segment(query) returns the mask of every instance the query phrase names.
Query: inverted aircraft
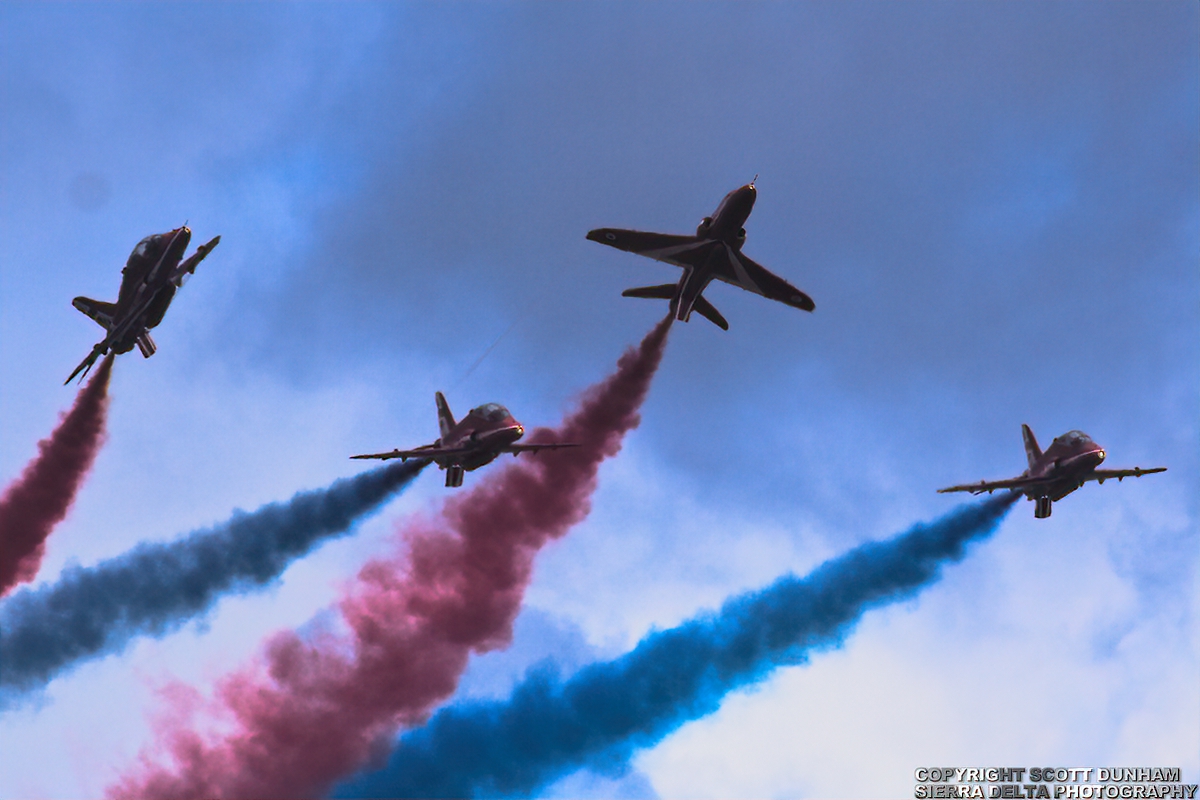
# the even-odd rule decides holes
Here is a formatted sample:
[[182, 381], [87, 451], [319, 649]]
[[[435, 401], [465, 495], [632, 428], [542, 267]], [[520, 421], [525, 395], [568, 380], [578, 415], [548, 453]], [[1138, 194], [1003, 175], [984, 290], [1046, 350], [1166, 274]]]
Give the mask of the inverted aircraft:
[[1035, 501], [1035, 518], [1048, 518], [1051, 514], [1052, 504], [1084, 485], [1088, 481], [1094, 480], [1101, 484], [1106, 480], [1114, 478], [1120, 481], [1125, 477], [1133, 477], [1166, 471], [1166, 467], [1122, 469], [1097, 469], [1106, 457], [1105, 450], [1082, 431], [1074, 430], [1057, 437], [1043, 453], [1029, 425], [1021, 425], [1029, 468], [1019, 476], [1011, 479], [954, 486], [938, 490], [942, 493], [967, 491], [976, 494], [1004, 489], [1020, 493]]
[[195, 270], [198, 265], [220, 241], [219, 235], [200, 247], [192, 256], [183, 261], [192, 233], [186, 225], [168, 232], [147, 236], [136, 245], [122, 271], [122, 281], [117, 302], [111, 303], [80, 296], [73, 299], [72, 305], [106, 329], [106, 336], [79, 365], [65, 383], [69, 383], [78, 375], [85, 376], [97, 359], [111, 351], [119, 354], [127, 352], [136, 346], [147, 359], [158, 350], [148, 331], [161, 322], [177, 290]]
[[722, 329], [729, 330], [727, 320], [701, 295], [709, 283], [716, 279], [805, 311], [813, 311], [815, 304], [809, 296], [740, 252], [746, 237], [744, 225], [753, 208], [757, 192], [754, 179], [750, 183], [728, 193], [711, 216], [702, 218], [694, 236], [655, 233], [613, 228], [602, 228], [590, 231], [585, 238], [619, 249], [682, 267], [684, 272], [677, 284], [632, 288], [622, 292], [627, 297], [669, 299], [672, 314], [680, 321], [687, 321], [694, 310]]
[[503, 405], [488, 403], [471, 409], [461, 421], [456, 422], [442, 393], [438, 391], [435, 395], [441, 437], [431, 444], [408, 450], [395, 450], [385, 453], [358, 455], [350, 457], [356, 459], [431, 459], [446, 472], [445, 487], [458, 487], [462, 485], [464, 472], [471, 471], [490, 463], [503, 453], [511, 453], [515, 456], [519, 453], [578, 446], [574, 443], [540, 443], [520, 444], [516, 443], [524, 434], [524, 428]]

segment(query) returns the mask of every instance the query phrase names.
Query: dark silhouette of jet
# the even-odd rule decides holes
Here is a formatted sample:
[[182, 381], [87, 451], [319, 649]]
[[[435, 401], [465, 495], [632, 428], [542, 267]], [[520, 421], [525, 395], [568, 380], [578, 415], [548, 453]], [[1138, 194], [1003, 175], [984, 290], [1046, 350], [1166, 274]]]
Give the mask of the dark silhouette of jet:
[[65, 383], [69, 383], [78, 375], [85, 376], [96, 360], [110, 351], [120, 354], [137, 347], [147, 359], [158, 349], [149, 334], [162, 320], [177, 290], [220, 240], [219, 235], [202, 246], [187, 260], [182, 260], [190, 241], [191, 230], [184, 226], [169, 232], [146, 237], [135, 247], [122, 271], [122, 281], [117, 302], [111, 303], [80, 296], [71, 301], [73, 305], [106, 329], [107, 335], [78, 366]]
[[805, 311], [814, 310], [814, 301], [807, 295], [740, 252], [746, 236], [744, 225], [756, 201], [756, 189], [753, 181], [727, 194], [711, 217], [704, 217], [693, 236], [665, 234], [610, 228], [591, 230], [586, 239], [682, 267], [684, 272], [678, 283], [628, 289], [622, 296], [648, 298], [669, 299], [672, 313], [678, 320], [687, 322], [693, 309], [724, 330], [728, 330], [728, 322], [701, 294], [714, 278]]
[[1083, 432], [1074, 430], [1056, 438], [1044, 453], [1040, 448], [1029, 425], [1021, 425], [1029, 468], [1018, 477], [999, 481], [959, 485], [937, 490], [942, 493], [966, 491], [975, 494], [1003, 489], [1024, 494], [1028, 499], [1036, 501], [1035, 517], [1041, 519], [1051, 516], [1052, 504], [1079, 488], [1087, 481], [1095, 480], [1102, 484], [1106, 479], [1114, 478], [1120, 481], [1125, 477], [1133, 477], [1166, 471], [1165, 467], [1146, 469], [1139, 468], [1115, 470], [1096, 469], [1106, 456], [1104, 449]]
[[442, 393], [438, 391], [435, 396], [441, 437], [433, 443], [410, 450], [395, 450], [385, 453], [351, 456], [355, 459], [431, 459], [446, 471], [445, 486], [458, 487], [462, 485], [464, 472], [474, 470], [491, 462], [503, 453], [535, 452], [540, 450], [579, 446], [573, 443], [516, 444], [524, 433], [524, 427], [514, 419], [508, 410], [499, 404], [489, 403], [473, 409], [461, 421], [456, 422]]

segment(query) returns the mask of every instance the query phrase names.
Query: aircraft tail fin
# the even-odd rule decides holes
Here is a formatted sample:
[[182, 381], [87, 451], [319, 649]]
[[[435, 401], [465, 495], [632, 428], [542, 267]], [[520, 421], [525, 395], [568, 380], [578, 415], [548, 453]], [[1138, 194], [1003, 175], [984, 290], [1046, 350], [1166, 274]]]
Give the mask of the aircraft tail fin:
[[107, 330], [111, 330], [113, 323], [116, 306], [115, 304], [96, 300], [82, 296], [72, 299], [72, 305], [77, 309], [91, 318]]
[[622, 296], [627, 297], [659, 299], [666, 299], [670, 300], [674, 299], [678, 290], [678, 285], [674, 283], [656, 286], [630, 288], [622, 292]]
[[[679, 291], [679, 284], [665, 284], [663, 285], [631, 288], [624, 291], [621, 296], [629, 297], [659, 299], [667, 299], [671, 301], [671, 310], [674, 314], [677, 307]], [[725, 318], [701, 295], [694, 302], [692, 309], [724, 330], [728, 330], [729, 326]]]
[[1039, 446], [1033, 432], [1027, 424], [1022, 424], [1022, 430], [1023, 440], [1029, 466], [1031, 470], [1035, 467], [1038, 462], [1042, 458], [1043, 452]]
[[439, 390], [435, 395], [438, 416], [439, 428], [442, 438], [445, 438], [449, 432], [455, 425], [455, 420], [442, 393]]
[[697, 312], [723, 330], [728, 330], [729, 326], [724, 317], [702, 296], [699, 296], [693, 304], [693, 310]]

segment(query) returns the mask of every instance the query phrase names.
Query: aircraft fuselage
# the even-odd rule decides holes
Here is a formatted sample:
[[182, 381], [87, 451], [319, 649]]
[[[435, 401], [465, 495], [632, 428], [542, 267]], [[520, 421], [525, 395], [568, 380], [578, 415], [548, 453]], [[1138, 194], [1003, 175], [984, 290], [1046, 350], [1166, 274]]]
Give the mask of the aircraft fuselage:
[[122, 271], [122, 282], [113, 315], [115, 337], [111, 344], [113, 351], [123, 353], [133, 349], [139, 336], [160, 324], [178, 288], [168, 279], [182, 260], [190, 242], [191, 231], [185, 226], [165, 233], [148, 236], [135, 247]]
[[719, 246], [711, 248], [707, 257], [698, 267], [685, 267], [679, 281], [675, 295], [671, 302], [671, 309], [677, 320], [688, 321], [697, 301], [723, 264], [734, 263], [736, 259], [733, 253], [740, 252], [746, 236], [744, 225], [753, 208], [758, 193], [752, 182], [730, 192], [721, 201], [711, 217], [703, 218], [696, 232], [697, 238], [719, 242]]
[[745, 226], [758, 194], [753, 181], [726, 194], [711, 217], [703, 217], [694, 235], [668, 234], [616, 228], [597, 228], [588, 232], [586, 239], [614, 248], [678, 266], [684, 271], [676, 283], [626, 289], [621, 295], [628, 297], [669, 300], [671, 316], [686, 323], [694, 310], [723, 330], [729, 330], [728, 322], [703, 295], [704, 290], [714, 279], [805, 311], [812, 311], [815, 307], [812, 299], [787, 281], [758, 264], [741, 252], [746, 237]]
[[67, 379], [67, 384], [81, 373], [85, 375], [97, 358], [109, 352], [125, 353], [137, 346], [145, 358], [153, 355], [157, 348], [149, 334], [162, 320], [178, 289], [220, 240], [219, 235], [200, 247], [192, 256], [184, 260], [184, 254], [190, 242], [191, 231], [185, 226], [164, 233], [147, 236], [135, 247], [122, 271], [122, 280], [117, 301], [112, 303], [81, 296], [72, 299], [72, 305], [104, 328], [107, 334]]
[[745, 240], [744, 225], [752, 211], [758, 192], [753, 184], [747, 184], [728, 193], [721, 201], [711, 217], [705, 219], [697, 229], [697, 237], [720, 240], [739, 250]]
[[1106, 457], [1105, 450], [1081, 431], [1072, 431], [1055, 439], [1052, 443], [1026, 474], [1041, 481], [1036, 487], [1031, 487], [1022, 491], [1031, 501], [1044, 496], [1055, 502], [1081, 487]]
[[1167, 467], [1112, 469], [1099, 469], [1106, 456], [1105, 450], [1082, 431], [1072, 430], [1056, 438], [1043, 453], [1029, 425], [1021, 425], [1028, 466], [1023, 473], [1015, 478], [957, 485], [938, 490], [939, 493], [968, 492], [975, 494], [1005, 490], [1022, 495], [1036, 502], [1034, 517], [1041, 519], [1051, 516], [1053, 503], [1073, 492], [1087, 482], [1094, 480], [1101, 484], [1110, 479], [1120, 481], [1127, 477], [1134, 477], [1166, 471]]
[[472, 471], [492, 462], [502, 453], [504, 448], [518, 441], [524, 435], [524, 427], [514, 419], [509, 411], [499, 404], [490, 403], [471, 410], [463, 419], [455, 424], [434, 446], [448, 448], [464, 448], [466, 452], [451, 456], [435, 457], [434, 461], [442, 468], [458, 466], [465, 471]]
[[505, 407], [495, 403], [488, 403], [474, 408], [460, 421], [456, 422], [442, 393], [435, 393], [441, 437], [433, 443], [412, 449], [351, 456], [352, 459], [423, 459], [436, 463], [446, 474], [446, 487], [462, 486], [464, 472], [472, 471], [492, 462], [502, 453], [538, 452], [544, 450], [579, 446], [573, 443], [544, 442], [527, 444], [516, 444], [524, 433], [524, 428]]

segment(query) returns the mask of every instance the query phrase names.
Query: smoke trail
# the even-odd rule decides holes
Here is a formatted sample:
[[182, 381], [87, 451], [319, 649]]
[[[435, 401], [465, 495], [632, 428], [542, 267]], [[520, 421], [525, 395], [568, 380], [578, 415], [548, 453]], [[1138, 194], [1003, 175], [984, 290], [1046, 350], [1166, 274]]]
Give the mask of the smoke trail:
[[155, 767], [145, 755], [141, 772], [123, 779], [110, 793], [124, 797], [296, 797], [320, 795], [385, 750], [398, 725], [420, 723], [435, 704], [452, 695], [471, 651], [479, 652], [507, 645], [537, 550], [587, 516], [600, 462], [619, 451], [624, 434], [639, 423], [638, 411], [660, 361], [671, 319], [665, 319], [620, 360], [614, 374], [585, 393], [580, 406], [556, 431], [539, 430], [532, 439], [576, 442], [581, 446], [527, 456], [488, 476], [469, 493], [447, 503], [437, 518], [409, 524], [401, 532], [409, 544], [408, 556], [372, 561], [361, 570], [355, 591], [340, 603], [341, 616], [352, 634], [348, 640], [330, 634], [308, 642], [289, 632], [276, 635], [267, 645], [264, 663], [234, 674], [217, 685], [219, 712], [232, 719], [234, 734], [206, 739], [187, 730], [178, 716], [160, 736], [174, 768]]
[[727, 692], [763, 679], [778, 666], [803, 663], [814, 648], [838, 646], [867, 609], [909, 597], [938, 578], [941, 565], [962, 559], [967, 543], [993, 532], [1017, 496], [1008, 495], [959, 508], [929, 525], [919, 525], [889, 540], [864, 544], [821, 565], [806, 577], [784, 576], [765, 589], [731, 598], [718, 612], [701, 615], [673, 629], [649, 634], [633, 651], [613, 661], [586, 666], [564, 683], [553, 668], [532, 669], [507, 701], [468, 701], [439, 711], [427, 726], [403, 736], [385, 769], [340, 786], [337, 797], [416, 797], [527, 796], [580, 768], [625, 763], [634, 750], [652, 746], [685, 723], [716, 711]]
[[55, 526], [65, 518], [84, 479], [103, 441], [108, 403], [108, 389], [113, 359], [111, 355], [104, 359], [94, 376], [78, 394], [73, 408], [61, 417], [59, 425], [49, 437], [38, 443], [39, 454], [0, 498], [0, 597], [17, 584], [32, 580], [40, 566], [45, 549], [45, 541]]
[[21, 693], [42, 686], [58, 673], [84, 659], [119, 650], [137, 635], [162, 636], [210, 608], [222, 593], [249, 591], [278, 577], [292, 560], [308, 552], [321, 540], [346, 532], [355, 522], [409, 483], [428, 462], [397, 463], [333, 483], [329, 488], [298, 493], [286, 502], [270, 504], [250, 513], [238, 511], [224, 524], [194, 532], [171, 543], [142, 543], [129, 552], [89, 568], [73, 567], [66, 569], [56, 584], [20, 591], [0, 605], [0, 645], [3, 649], [3, 668], [0, 672], [0, 706], [8, 705]]

